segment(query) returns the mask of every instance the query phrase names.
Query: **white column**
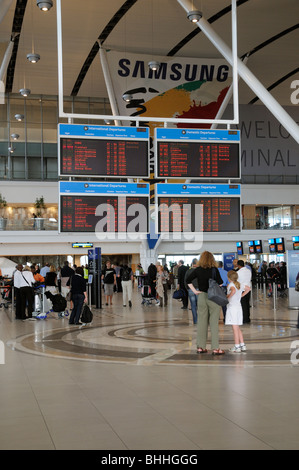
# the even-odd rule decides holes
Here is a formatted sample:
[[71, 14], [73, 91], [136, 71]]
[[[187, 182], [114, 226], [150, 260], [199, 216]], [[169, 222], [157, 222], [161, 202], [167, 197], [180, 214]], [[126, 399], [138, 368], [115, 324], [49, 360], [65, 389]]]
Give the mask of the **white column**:
[[[111, 78], [109, 69], [106, 56], [106, 52], [104, 50], [100, 45], [99, 53], [103, 72], [106, 86], [108, 94], [112, 112], [112, 114], [116, 116], [120, 114], [119, 113], [114, 91]], [[115, 120], [115, 125], [119, 126], [121, 124], [119, 121]]]

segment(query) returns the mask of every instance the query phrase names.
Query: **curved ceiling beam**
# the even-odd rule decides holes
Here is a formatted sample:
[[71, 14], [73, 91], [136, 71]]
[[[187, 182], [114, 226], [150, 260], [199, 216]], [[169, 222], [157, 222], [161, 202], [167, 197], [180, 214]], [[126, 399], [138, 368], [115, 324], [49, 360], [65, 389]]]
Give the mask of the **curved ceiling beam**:
[[[252, 49], [241, 57], [241, 59], [245, 57], [245, 56], [249, 57], [262, 49], [262, 48], [267, 46], [273, 42], [276, 41], [286, 35], [299, 28], [299, 24], [298, 23], [293, 26], [282, 31], [274, 36], [273, 36]], [[271, 85], [267, 88], [268, 91], [272, 90], [293, 75], [298, 72], [298, 68], [294, 70], [293, 70], [277, 80]], [[259, 99], [257, 96], [251, 100], [248, 104], [252, 104], [256, 103]]]
[[286, 35], [299, 28], [299, 24], [298, 23], [293, 26], [273, 36], [267, 40], [260, 44], [241, 56], [241, 60], [247, 56], [248, 57], [252, 55], [268, 45]]
[[[167, 55], [168, 56], [173, 56], [190, 41], [197, 35], [202, 31], [198, 28], [196, 28], [177, 44]], [[231, 5], [229, 5], [208, 19], [207, 21], [211, 24], [223, 16], [227, 14], [231, 11]], [[237, 7], [238, 7], [250, 0], [238, 0], [237, 3]]]
[[19, 40], [23, 22], [25, 12], [27, 4], [27, 0], [17, 0], [14, 16], [12, 30], [12, 36], [14, 43], [14, 45], [10, 61], [7, 69], [6, 84], [6, 92], [8, 93], [12, 91], [16, 62], [19, 44]]
[[[242, 56], [241, 59], [242, 59], [247, 56], [248, 57], [252, 55], [273, 42], [279, 39], [295, 30], [299, 28], [299, 24], [298, 23], [293, 26], [281, 32], [265, 41], [257, 46], [247, 53]], [[267, 88], [268, 92], [286, 80], [291, 76], [298, 72], [299, 69], [297, 68], [279, 79]], [[247, 104], [253, 104], [260, 99], [257, 97], [255, 97]]]
[[78, 93], [82, 84], [91, 65], [99, 50], [99, 41], [102, 45], [104, 42], [115, 27], [122, 18], [138, 0], [126, 0], [122, 7], [119, 9], [108, 23], [98, 38], [98, 41], [95, 42], [84, 63], [81, 69], [70, 96], [76, 96]]
[[[279, 85], [292, 76], [299, 72], [299, 67], [282, 77], [267, 88], [268, 91], [270, 91]], [[255, 98], [251, 100], [248, 104], [253, 104], [260, 99], [256, 96]]]

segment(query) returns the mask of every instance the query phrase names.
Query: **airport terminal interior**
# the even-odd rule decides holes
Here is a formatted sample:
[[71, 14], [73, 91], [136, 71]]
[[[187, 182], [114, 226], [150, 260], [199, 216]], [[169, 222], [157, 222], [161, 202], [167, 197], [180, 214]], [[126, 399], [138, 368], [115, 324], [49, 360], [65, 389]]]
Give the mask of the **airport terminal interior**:
[[[93, 450], [133, 456], [135, 451], [169, 451], [194, 455], [201, 450], [299, 450], [299, 375], [299, 144], [298, 0], [112, 0], [3, 0], [0, 4], [0, 412], [0, 450]], [[206, 325], [202, 299], [208, 295], [193, 282], [185, 283], [185, 276], [208, 268], [199, 263], [210, 253], [225, 285], [227, 276], [238, 275], [245, 297], [237, 302], [241, 320], [227, 320], [233, 309], [205, 299], [209, 317]], [[244, 338], [238, 343], [234, 340], [237, 325]], [[206, 330], [206, 344], [201, 343]]]

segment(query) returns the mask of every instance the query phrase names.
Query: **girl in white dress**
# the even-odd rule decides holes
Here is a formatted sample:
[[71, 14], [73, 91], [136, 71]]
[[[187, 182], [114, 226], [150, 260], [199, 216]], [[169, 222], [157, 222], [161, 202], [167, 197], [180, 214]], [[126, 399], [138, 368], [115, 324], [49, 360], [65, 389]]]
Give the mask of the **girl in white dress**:
[[241, 303], [241, 297], [247, 293], [247, 291], [242, 291], [240, 283], [238, 281], [238, 273], [232, 270], [227, 273], [229, 284], [227, 287], [227, 297], [229, 302], [227, 306], [227, 310], [226, 314], [225, 323], [227, 325], [232, 325], [234, 336], [235, 346], [229, 350], [232, 352], [246, 352], [246, 346], [244, 342], [243, 335], [240, 327], [243, 323], [243, 313]]

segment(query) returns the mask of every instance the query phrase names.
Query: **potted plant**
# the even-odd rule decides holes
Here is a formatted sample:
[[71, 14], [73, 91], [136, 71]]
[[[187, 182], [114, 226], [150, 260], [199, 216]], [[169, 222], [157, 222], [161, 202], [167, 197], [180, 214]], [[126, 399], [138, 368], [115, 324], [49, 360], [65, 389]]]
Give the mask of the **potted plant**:
[[5, 230], [7, 224], [7, 220], [5, 217], [5, 211], [7, 204], [7, 203], [4, 197], [3, 198], [1, 192], [0, 194], [0, 230]]
[[39, 197], [41, 198], [36, 198], [34, 206], [36, 210], [36, 217], [34, 220], [34, 228], [37, 230], [43, 230], [44, 228], [44, 218], [42, 218], [42, 210], [45, 209], [46, 209], [46, 207], [43, 196]]

